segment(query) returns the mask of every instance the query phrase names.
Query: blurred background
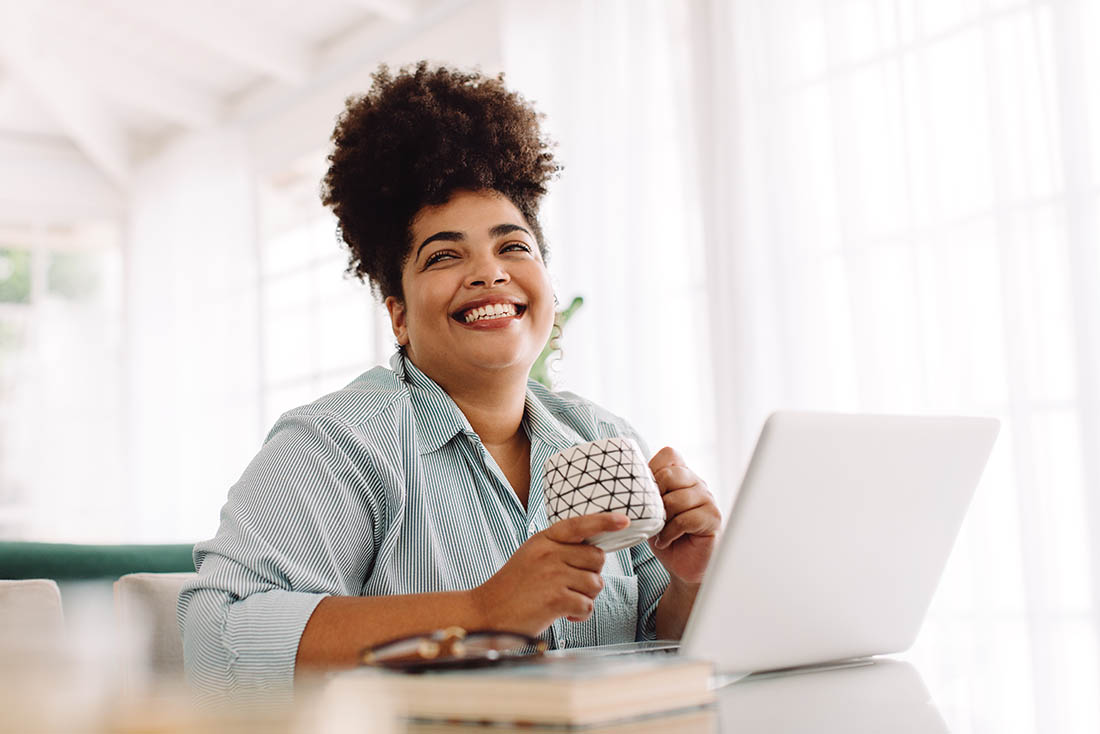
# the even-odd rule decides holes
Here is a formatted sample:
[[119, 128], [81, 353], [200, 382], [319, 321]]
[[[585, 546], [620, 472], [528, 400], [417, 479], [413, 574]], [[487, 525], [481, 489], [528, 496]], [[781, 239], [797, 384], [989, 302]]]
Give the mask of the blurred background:
[[[564, 170], [542, 207], [555, 286], [563, 304], [579, 294], [586, 302], [566, 327], [555, 383], [628, 417], [652, 447], [675, 445], [728, 504], [766, 414], [780, 408], [993, 415], [1003, 429], [915, 651], [943, 709], [963, 711], [977, 699], [1014, 700], [1001, 731], [1100, 729], [1100, 61], [1100, 2], [1081, 0], [320, 0], [4, 1], [0, 9], [0, 539], [92, 543], [191, 543], [216, 531], [219, 506], [279, 414], [343, 385], [393, 352], [388, 320], [365, 286], [347, 278], [332, 216], [318, 202], [330, 131], [346, 97], [365, 92], [380, 61], [400, 66], [423, 58], [498, 74], [541, 109]], [[983, 674], [980, 685], [954, 672], [964, 661]], [[969, 730], [962, 712], [950, 720], [955, 730]]]

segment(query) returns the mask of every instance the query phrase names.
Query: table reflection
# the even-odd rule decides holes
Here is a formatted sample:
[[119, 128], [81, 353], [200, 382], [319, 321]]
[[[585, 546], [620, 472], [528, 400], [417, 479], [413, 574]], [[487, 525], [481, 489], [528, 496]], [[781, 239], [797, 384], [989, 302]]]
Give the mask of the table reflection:
[[745, 678], [722, 689], [717, 700], [721, 732], [766, 732], [778, 734], [808, 732], [819, 734], [836, 731], [857, 734], [861, 732], [898, 732], [908, 734], [942, 734], [949, 731], [917, 670], [909, 663], [888, 659], [875, 659], [855, 666]]

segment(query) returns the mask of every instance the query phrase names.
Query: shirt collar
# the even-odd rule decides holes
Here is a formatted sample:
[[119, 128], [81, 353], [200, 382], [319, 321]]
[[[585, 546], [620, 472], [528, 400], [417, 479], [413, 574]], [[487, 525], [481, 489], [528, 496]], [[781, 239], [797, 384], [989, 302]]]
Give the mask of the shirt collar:
[[[457, 434], [464, 433], [471, 436], [476, 435], [468, 420], [451, 398], [438, 384], [419, 369], [400, 351], [391, 356], [390, 365], [396, 375], [407, 385], [417, 421], [419, 450], [421, 454], [434, 452], [447, 443]], [[524, 419], [529, 438], [539, 441], [554, 453], [586, 441], [578, 433], [556, 419], [529, 386], [526, 392]]]
[[533, 441], [537, 440], [551, 449], [551, 453], [563, 450], [586, 441], [578, 433], [557, 419], [550, 411], [531, 388], [529, 383], [526, 395], [525, 420], [529, 437]]
[[459, 433], [473, 434], [473, 430], [465, 416], [446, 392], [434, 381], [413, 364], [402, 352], [398, 351], [390, 358], [390, 364], [397, 377], [407, 385], [417, 422], [417, 435], [420, 454], [435, 452]]

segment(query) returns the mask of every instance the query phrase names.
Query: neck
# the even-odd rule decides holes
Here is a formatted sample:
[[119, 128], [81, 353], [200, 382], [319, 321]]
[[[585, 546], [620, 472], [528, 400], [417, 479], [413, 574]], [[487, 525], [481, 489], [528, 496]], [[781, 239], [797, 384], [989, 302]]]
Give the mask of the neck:
[[518, 439], [525, 439], [526, 435], [521, 427], [524, 414], [526, 389], [524, 384], [522, 390], [512, 389], [495, 391], [491, 393], [476, 391], [458, 393], [448, 390], [453, 400], [469, 421], [472, 427], [487, 447], [494, 447], [507, 445]]
[[483, 372], [473, 375], [451, 375], [439, 377], [428, 372], [417, 365], [423, 372], [434, 380], [451, 398], [466, 417], [473, 429], [487, 447], [503, 446], [518, 440], [526, 440], [526, 435], [521, 428], [525, 409], [527, 382], [526, 374], [516, 370], [504, 370], [487, 375]]

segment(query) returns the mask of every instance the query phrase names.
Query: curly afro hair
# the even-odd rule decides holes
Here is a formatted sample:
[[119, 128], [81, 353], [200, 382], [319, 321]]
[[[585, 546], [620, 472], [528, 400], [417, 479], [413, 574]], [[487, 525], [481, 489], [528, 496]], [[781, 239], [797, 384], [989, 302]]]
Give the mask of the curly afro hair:
[[465, 72], [443, 66], [429, 70], [427, 61], [419, 61], [413, 69], [403, 66], [395, 76], [384, 63], [373, 75], [373, 83], [367, 95], [349, 98], [332, 135], [334, 146], [322, 187], [322, 200], [337, 216], [339, 235], [350, 251], [347, 272], [370, 281], [376, 296], [404, 299], [401, 274], [412, 245], [411, 221], [424, 206], [445, 204], [457, 190], [491, 190], [506, 196], [528, 220], [544, 258], [548, 255], [536, 213], [548, 182], [561, 170], [549, 149], [554, 145], [539, 132], [541, 117], [525, 99], [504, 87], [504, 74], [489, 79], [478, 72]]

